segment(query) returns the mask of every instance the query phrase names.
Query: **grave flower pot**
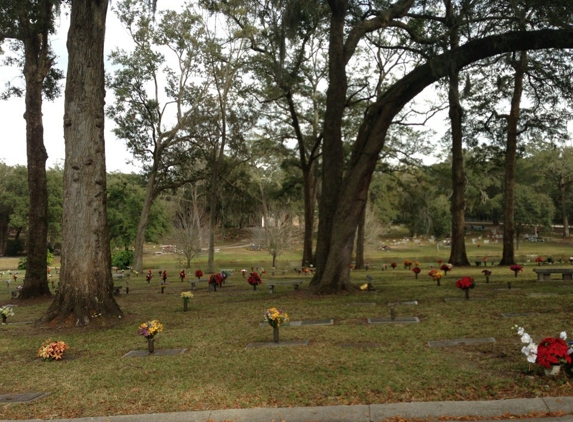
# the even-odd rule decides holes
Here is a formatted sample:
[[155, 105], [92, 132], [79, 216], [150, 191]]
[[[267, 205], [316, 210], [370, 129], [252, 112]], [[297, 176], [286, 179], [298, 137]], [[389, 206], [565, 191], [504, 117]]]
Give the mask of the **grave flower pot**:
[[469, 290], [467, 287], [465, 290], [464, 288], [465, 296], [466, 300], [469, 300]]
[[147, 338], [148, 346], [148, 351], [150, 354], [154, 353], [154, 343], [155, 339], [151, 338]]
[[6, 315], [2, 315], [2, 325], [5, 325], [7, 321], [7, 317]]
[[186, 312], [188, 311], [188, 302], [189, 301], [185, 300], [183, 302], [183, 311]]
[[559, 374], [560, 372], [561, 365], [551, 365], [551, 367], [549, 368], [544, 368], [545, 375], [550, 376], [555, 376]]
[[275, 327], [277, 326], [273, 327], [273, 341], [276, 343], [280, 342], [279, 341], [279, 327]]

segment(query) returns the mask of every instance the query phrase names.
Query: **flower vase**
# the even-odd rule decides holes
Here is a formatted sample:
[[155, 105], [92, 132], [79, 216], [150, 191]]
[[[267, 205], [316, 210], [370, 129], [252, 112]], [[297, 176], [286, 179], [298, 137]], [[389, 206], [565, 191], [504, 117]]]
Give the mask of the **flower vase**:
[[7, 321], [7, 317], [6, 315], [2, 315], [2, 325], [5, 325]]
[[441, 284], [440, 283], [440, 279], [437, 279], [436, 281], [437, 283], [438, 288]]
[[280, 342], [279, 341], [279, 327], [275, 326], [274, 328], [273, 326], [273, 341], [276, 343]]
[[467, 300], [469, 300], [469, 290], [467, 287], [465, 290], [464, 288], [465, 294], [466, 301]]
[[545, 375], [550, 376], [555, 376], [559, 374], [560, 372], [561, 365], [551, 365], [551, 367], [549, 368], [544, 368]]
[[154, 353], [154, 341], [156, 341], [152, 338], [147, 338], [148, 346], [148, 351], [150, 354]]
[[183, 303], [183, 311], [186, 312], [188, 311], [188, 300], [184, 300]]

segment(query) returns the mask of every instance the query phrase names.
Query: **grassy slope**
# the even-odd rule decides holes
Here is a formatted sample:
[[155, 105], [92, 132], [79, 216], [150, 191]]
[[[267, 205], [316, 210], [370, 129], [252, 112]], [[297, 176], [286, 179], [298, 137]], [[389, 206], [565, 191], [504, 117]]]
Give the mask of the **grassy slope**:
[[[255, 293], [237, 271], [221, 292], [213, 293], [200, 284], [187, 313], [182, 312], [181, 291], [189, 290], [189, 284], [175, 280], [180, 265], [172, 255], [146, 255], [147, 268], [167, 268], [171, 279], [165, 294], [160, 294], [158, 273], [149, 285], [142, 276], [132, 278], [130, 294], [117, 298], [126, 317], [112, 323], [103, 320], [90, 329], [35, 328], [30, 325], [12, 324], [0, 327], [0, 393], [51, 391], [50, 397], [24, 405], [0, 405], [0, 419], [55, 418], [264, 406], [295, 406], [440, 400], [463, 400], [572, 395], [571, 380], [562, 375], [552, 379], [542, 376], [540, 368], [527, 366], [513, 324], [523, 325], [536, 340], [570, 329], [573, 283], [560, 281], [536, 283], [531, 261], [538, 255], [567, 259], [571, 250], [566, 243], [523, 244], [518, 260], [526, 264], [525, 271], [516, 278], [507, 268], [494, 267], [490, 283], [486, 284], [480, 267], [456, 268], [443, 279], [440, 288], [426, 275], [428, 266], [440, 258], [446, 261], [449, 251], [430, 245], [398, 245], [388, 252], [371, 251], [368, 260], [376, 269], [351, 273], [356, 283], [363, 283], [367, 273], [374, 277], [375, 292], [327, 297], [310, 296], [305, 282], [303, 290], [296, 292], [289, 286], [278, 286], [274, 296], [266, 288], [271, 276], [263, 277], [265, 284]], [[293, 320], [335, 318], [334, 327], [282, 327], [281, 340], [310, 339], [309, 347], [245, 349], [246, 343], [272, 340], [271, 327], [259, 327], [265, 309], [276, 305], [286, 310]], [[146, 348], [144, 339], [136, 334], [138, 325], [148, 319], [159, 319], [166, 328], [157, 338], [156, 348], [188, 348], [188, 353], [173, 357], [121, 358], [127, 351]], [[216, 255], [218, 268], [270, 267], [269, 254], [238, 249], [223, 249]], [[71, 347], [70, 355], [79, 356], [77, 360], [46, 362], [34, 360], [39, 345], [48, 338], [65, 340]], [[388, 302], [417, 300], [420, 305], [396, 307], [397, 316], [418, 316], [422, 323], [409, 325], [368, 325], [365, 318], [389, 316]], [[493, 337], [498, 341], [493, 344], [435, 349], [427, 347], [428, 340]], [[9, 323], [31, 321], [39, 317], [50, 303], [18, 304]], [[470, 294], [475, 300], [446, 302], [443, 298], [464, 296], [454, 285], [456, 279], [467, 275], [475, 277], [479, 284]], [[400, 265], [396, 270], [380, 271], [381, 264], [400, 263], [405, 259], [420, 261], [424, 269], [418, 280]], [[501, 245], [468, 245], [470, 260], [499, 256]], [[378, 343], [380, 348], [344, 348], [340, 343]], [[501, 313], [538, 312], [536, 317], [502, 318]], [[0, 304], [9, 303], [9, 291], [0, 284]], [[297, 262], [296, 253], [282, 259], [282, 268]], [[296, 279], [305, 278], [290, 271], [274, 279]], [[375, 302], [375, 307], [346, 305], [358, 302]], [[189, 272], [205, 267], [201, 260]], [[12, 267], [0, 260], [0, 270]], [[511, 281], [514, 289], [507, 291], [507, 282]]]

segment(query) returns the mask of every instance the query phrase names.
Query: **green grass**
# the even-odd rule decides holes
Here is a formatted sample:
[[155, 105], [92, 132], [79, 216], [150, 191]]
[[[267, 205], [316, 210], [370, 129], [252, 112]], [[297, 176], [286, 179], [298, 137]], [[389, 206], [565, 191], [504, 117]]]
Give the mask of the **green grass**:
[[[0, 419], [63, 418], [227, 408], [381, 403], [406, 401], [477, 400], [523, 397], [572, 395], [571, 380], [564, 376], [545, 378], [538, 366], [528, 366], [513, 325], [522, 325], [535, 338], [558, 335], [561, 330], [571, 330], [570, 318], [573, 307], [573, 281], [535, 282], [534, 256], [568, 257], [568, 245], [555, 242], [544, 244], [524, 244], [518, 255], [526, 270], [516, 278], [507, 267], [487, 266], [494, 271], [487, 285], [481, 271], [484, 267], [454, 268], [438, 287], [427, 274], [429, 264], [448, 257], [449, 250], [436, 251], [435, 246], [396, 246], [389, 252], [371, 251], [367, 259], [376, 269], [351, 273], [357, 285], [365, 282], [367, 273], [374, 278], [375, 291], [322, 297], [310, 295], [307, 280], [299, 292], [288, 286], [276, 286], [274, 295], [268, 294], [269, 275], [263, 277], [264, 283], [255, 293], [237, 271], [220, 292], [209, 292], [203, 282], [189, 304], [189, 312], [183, 312], [180, 293], [189, 289], [189, 284], [177, 281], [179, 263], [171, 256], [146, 256], [146, 268], [168, 268], [170, 284], [161, 296], [157, 274], [149, 285], [142, 276], [132, 278], [130, 294], [117, 297], [125, 318], [112, 322], [103, 320], [86, 329], [34, 327], [30, 325], [10, 324], [0, 327], [0, 393], [49, 391], [53, 394], [33, 403], [0, 405]], [[310, 339], [309, 347], [245, 349], [246, 343], [272, 341], [272, 328], [259, 326], [266, 308], [276, 306], [285, 309], [293, 320], [335, 318], [333, 327], [281, 327], [281, 341]], [[127, 351], [146, 348], [145, 340], [136, 333], [138, 325], [148, 319], [158, 319], [166, 327], [157, 337], [156, 348], [188, 348], [188, 353], [172, 357], [122, 358]], [[239, 249], [216, 254], [217, 268], [247, 268], [258, 265], [270, 269], [270, 254]], [[57, 362], [36, 361], [36, 351], [46, 338], [64, 340], [71, 348], [68, 354], [79, 359]], [[407, 325], [368, 325], [365, 318], [389, 316], [388, 302], [418, 300], [419, 306], [396, 306], [397, 316], [418, 316], [422, 323]], [[32, 321], [43, 314], [50, 302], [16, 303], [15, 316], [8, 323]], [[495, 337], [497, 343], [445, 348], [428, 348], [427, 341], [462, 338]], [[470, 293], [474, 300], [444, 301], [447, 297], [463, 297], [463, 292], [453, 287], [456, 279], [472, 275], [479, 285]], [[469, 256], [499, 256], [501, 245], [467, 246]], [[401, 266], [403, 259], [419, 260], [424, 268], [418, 280]], [[344, 348], [340, 343], [378, 343], [380, 348]], [[501, 313], [538, 312], [536, 317], [502, 318]], [[282, 259], [279, 267], [287, 268], [298, 259], [295, 253]], [[9, 290], [0, 286], [0, 304], [9, 303]], [[394, 261], [400, 266], [395, 270], [380, 271], [380, 265]], [[291, 271], [274, 279], [305, 279]], [[376, 302], [376, 307], [346, 306], [358, 302]], [[189, 273], [190, 278], [195, 267], [205, 268], [205, 261], [197, 261]], [[507, 291], [507, 281], [512, 281], [512, 291]], [[7, 268], [0, 259], [0, 268]]]

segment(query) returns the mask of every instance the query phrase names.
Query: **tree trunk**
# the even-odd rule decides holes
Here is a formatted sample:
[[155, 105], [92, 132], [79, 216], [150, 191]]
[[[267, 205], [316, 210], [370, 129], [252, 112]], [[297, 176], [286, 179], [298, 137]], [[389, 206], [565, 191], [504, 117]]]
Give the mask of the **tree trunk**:
[[313, 162], [307, 172], [303, 169], [304, 214], [304, 226], [303, 245], [302, 266], [306, 267], [312, 264], [314, 265], [313, 248], [313, 241], [316, 197], [317, 193], [317, 184], [318, 180], [314, 174], [316, 165]]
[[67, 44], [69, 54], [65, 96], [64, 132], [66, 155], [64, 174], [64, 194], [62, 240], [62, 257], [59, 289], [54, 301], [40, 322], [45, 322], [58, 318], [60, 322], [69, 322], [76, 326], [87, 326], [94, 317], [120, 317], [122, 313], [113, 296], [113, 282], [111, 272], [111, 256], [106, 214], [106, 180], [104, 126], [104, 50], [105, 24], [108, 0], [72, 0], [70, 23]]
[[359, 219], [358, 226], [356, 234], [356, 254], [355, 269], [363, 269], [365, 264], [364, 255], [365, 230], [366, 210], [366, 205], [363, 209]]
[[[329, 293], [337, 292], [343, 289], [350, 289], [350, 281], [349, 276], [352, 246], [357, 221], [351, 228], [351, 235], [342, 236], [338, 229], [334, 230], [335, 217], [340, 193], [344, 162], [341, 128], [343, 114], [346, 100], [347, 84], [346, 65], [344, 54], [344, 40], [345, 18], [348, 5], [346, 1], [330, 1], [331, 15], [329, 41], [329, 86], [327, 91], [326, 108], [324, 123], [323, 154], [322, 190], [319, 205], [319, 222], [316, 252], [316, 272], [311, 282], [316, 292]], [[335, 248], [334, 253], [340, 260], [333, 259], [331, 255], [331, 248]], [[334, 266], [328, 265], [334, 260]]]
[[20, 298], [25, 299], [51, 295], [47, 279], [47, 261], [48, 201], [46, 167], [47, 154], [43, 140], [42, 103], [42, 89], [43, 81], [48, 69], [42, 68], [39, 55], [41, 51], [33, 50], [35, 42], [26, 42], [26, 56], [24, 70], [26, 81], [26, 111], [25, 116], [26, 124], [28, 182], [30, 203], [29, 212], [29, 226], [27, 248], [27, 263], [26, 276]]
[[154, 159], [154, 164], [149, 174], [149, 177], [146, 188], [146, 193], [140, 217], [138, 224], [135, 243], [133, 268], [140, 273], [143, 269], [143, 252], [145, 240], [145, 234], [148, 222], [151, 207], [152, 207], [155, 196], [155, 184], [159, 160]]
[[219, 179], [219, 162], [215, 153], [212, 168], [212, 172], [211, 187], [209, 203], [209, 225], [208, 229], [209, 233], [208, 252], [208, 257], [207, 272], [211, 275], [214, 271], [214, 261], [215, 239], [215, 232], [217, 216], [218, 183]]
[[503, 245], [502, 258], [499, 265], [515, 265], [515, 260], [514, 242], [515, 236], [515, 222], [514, 218], [515, 206], [515, 179], [517, 152], [518, 128], [520, 109], [520, 105], [523, 89], [523, 83], [527, 62], [527, 51], [520, 52], [519, 60], [515, 65], [514, 91], [512, 96], [510, 113], [507, 122], [507, 141], [505, 161], [504, 191], [503, 236]]
[[6, 249], [8, 240], [9, 224], [10, 219], [8, 213], [0, 212], [0, 256], [4, 256]]
[[[463, 145], [463, 133], [462, 122], [463, 110], [460, 103], [459, 86], [459, 71], [451, 69], [449, 77], [449, 90], [448, 94], [449, 104], [449, 114], [451, 126], [452, 138], [452, 175], [451, 222], [451, 245], [450, 256], [448, 262], [456, 266], [469, 266], [470, 264], [466, 254], [464, 226], [465, 224], [465, 206], [466, 180], [464, 168]], [[450, 45], [452, 49], [459, 46], [459, 38], [457, 33], [457, 29], [453, 29], [450, 38]], [[453, 18], [451, 8], [451, 2], [448, 2], [448, 15]]]

